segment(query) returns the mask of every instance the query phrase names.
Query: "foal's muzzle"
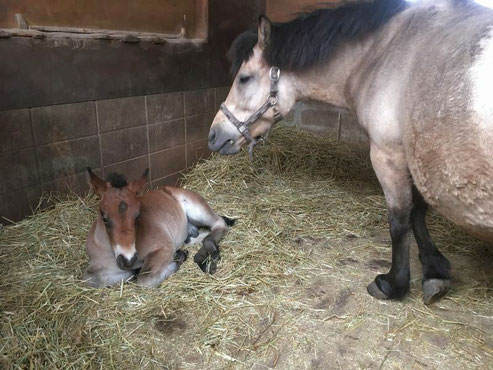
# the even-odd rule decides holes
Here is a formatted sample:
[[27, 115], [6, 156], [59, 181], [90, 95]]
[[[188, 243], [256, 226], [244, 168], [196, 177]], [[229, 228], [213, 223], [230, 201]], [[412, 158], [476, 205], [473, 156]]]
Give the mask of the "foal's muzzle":
[[122, 254], [118, 255], [117, 259], [116, 259], [118, 267], [123, 270], [132, 270], [132, 266], [134, 265], [138, 258], [138, 254], [136, 252], [130, 260], [128, 259], [123, 255]]

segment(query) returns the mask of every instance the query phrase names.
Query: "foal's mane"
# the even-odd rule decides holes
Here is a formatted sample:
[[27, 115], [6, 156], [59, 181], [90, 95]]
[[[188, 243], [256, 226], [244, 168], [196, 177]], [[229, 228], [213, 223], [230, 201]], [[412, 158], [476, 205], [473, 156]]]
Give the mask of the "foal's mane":
[[[268, 63], [287, 70], [297, 70], [309, 68], [328, 59], [336, 46], [343, 41], [349, 41], [375, 31], [393, 16], [405, 9], [407, 5], [405, 0], [374, 0], [370, 2], [366, 1], [350, 2], [346, 3], [341, 6], [319, 9], [309, 13], [303, 13], [290, 22], [273, 24], [270, 40], [263, 52], [263, 56]], [[234, 41], [228, 53], [228, 57], [232, 63], [231, 72], [236, 75], [242, 63], [250, 58], [253, 52], [253, 48], [257, 42], [257, 32], [249, 30], [243, 33]]]
[[109, 182], [113, 188], [122, 188], [128, 185], [127, 181], [124, 175], [117, 173], [110, 173], [107, 178], [107, 182]]

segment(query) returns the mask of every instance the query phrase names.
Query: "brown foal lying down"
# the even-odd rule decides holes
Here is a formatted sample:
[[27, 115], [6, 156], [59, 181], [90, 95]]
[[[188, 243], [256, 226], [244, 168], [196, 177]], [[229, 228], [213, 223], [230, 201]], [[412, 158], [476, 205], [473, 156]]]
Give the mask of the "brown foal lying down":
[[188, 252], [179, 248], [192, 237], [198, 236], [198, 227], [210, 228], [210, 232], [203, 240], [203, 244], [194, 259], [204, 272], [214, 273], [219, 259], [218, 244], [227, 229], [234, 221], [225, 217], [218, 216], [201, 196], [188, 190], [167, 186], [139, 195], [146, 185], [148, 169], [140, 179], [128, 183], [122, 175], [112, 174], [107, 182], [97, 176], [88, 168], [91, 189], [100, 199], [98, 218], [90, 228], [86, 244], [86, 248], [89, 259], [89, 264], [84, 277], [91, 286], [102, 287], [122, 282], [137, 274], [137, 285], [152, 287], [158, 285], [178, 270], [180, 266], [187, 258]]

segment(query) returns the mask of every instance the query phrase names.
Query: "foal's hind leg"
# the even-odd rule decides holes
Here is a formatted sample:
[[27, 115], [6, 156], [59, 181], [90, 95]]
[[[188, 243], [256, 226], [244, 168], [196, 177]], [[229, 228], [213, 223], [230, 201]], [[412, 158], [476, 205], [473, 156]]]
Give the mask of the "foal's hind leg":
[[202, 246], [194, 257], [194, 260], [204, 272], [214, 273], [217, 267], [217, 263], [220, 259], [219, 248], [219, 243], [227, 229], [228, 225], [234, 225], [234, 220], [218, 216], [204, 199], [199, 194], [183, 189], [169, 187], [165, 189], [183, 206], [189, 223], [198, 227], [205, 227], [210, 229], [210, 233], [202, 240]]
[[227, 228], [226, 222], [219, 216], [211, 225], [206, 225], [212, 229], [209, 234], [204, 239], [201, 247], [194, 257], [194, 260], [204, 272], [215, 273], [217, 268], [217, 264], [220, 259], [219, 244], [220, 240], [222, 239]]
[[370, 153], [373, 167], [384, 192], [389, 214], [389, 221], [392, 244], [392, 265], [390, 271], [386, 274], [380, 275], [367, 287], [369, 294], [379, 299], [400, 299], [409, 291], [410, 283], [409, 252], [411, 229], [411, 214], [412, 204], [411, 189], [412, 185], [404, 152], [400, 147], [381, 149], [372, 144]]
[[423, 198], [417, 189], [413, 186], [413, 199], [412, 226], [419, 249], [419, 256], [423, 269], [423, 300], [425, 304], [430, 304], [438, 300], [445, 295], [450, 287], [450, 263], [436, 247], [432, 240], [426, 225], [425, 219], [428, 207], [428, 205]]
[[184, 250], [179, 250], [175, 252], [173, 258], [170, 258], [170, 249], [159, 249], [152, 252], [146, 256], [144, 263], [137, 279], [137, 284], [141, 286], [150, 287], [154, 287], [158, 285], [168, 278], [177, 271], [183, 262], [185, 262], [188, 256], [188, 252]]

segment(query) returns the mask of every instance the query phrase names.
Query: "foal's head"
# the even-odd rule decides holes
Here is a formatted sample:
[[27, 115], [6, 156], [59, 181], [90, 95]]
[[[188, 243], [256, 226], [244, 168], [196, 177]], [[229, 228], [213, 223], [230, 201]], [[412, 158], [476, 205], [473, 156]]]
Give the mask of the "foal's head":
[[122, 269], [130, 269], [138, 257], [135, 244], [136, 238], [136, 228], [140, 219], [141, 211], [141, 204], [138, 195], [145, 187], [147, 180], [148, 169], [141, 178], [128, 183], [122, 175], [116, 174], [111, 174], [106, 182], [94, 174], [90, 168], [87, 168], [90, 178], [89, 183], [92, 191], [100, 197], [99, 212], [99, 217], [103, 222], [119, 267]]
[[[247, 31], [235, 40], [228, 54], [233, 64], [232, 71], [236, 75], [229, 93], [224, 103], [231, 113], [240, 121], [245, 121], [257, 111], [269, 98], [271, 91], [271, 84], [270, 73], [271, 67], [264, 57], [264, 52], [270, 43], [272, 26], [270, 20], [263, 15], [259, 20], [259, 25], [257, 33]], [[209, 134], [209, 148], [213, 151], [217, 151], [221, 154], [236, 154], [247, 140], [220, 109], [213, 122]], [[295, 93], [287, 81], [286, 74], [281, 71], [278, 87], [277, 102], [276, 106], [283, 115], [288, 113], [295, 102]], [[274, 109], [269, 109], [254, 123], [249, 128], [251, 137], [256, 138], [268, 132], [275, 121]]]

